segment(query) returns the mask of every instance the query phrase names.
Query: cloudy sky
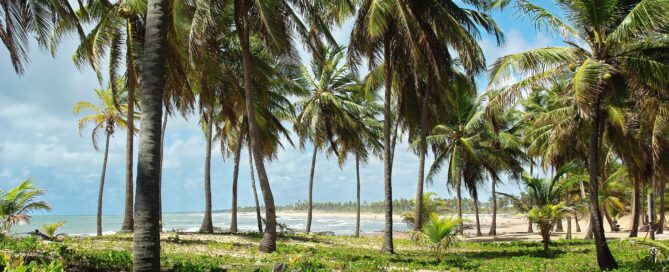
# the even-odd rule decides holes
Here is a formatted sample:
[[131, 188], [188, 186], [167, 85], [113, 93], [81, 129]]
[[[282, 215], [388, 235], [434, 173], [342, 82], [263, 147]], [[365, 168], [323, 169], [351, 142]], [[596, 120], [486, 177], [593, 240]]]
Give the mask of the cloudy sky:
[[[70, 59], [78, 41], [72, 38], [64, 41], [55, 57], [33, 46], [30, 54], [31, 62], [24, 76], [17, 76], [12, 69], [6, 49], [0, 45], [0, 189], [7, 189], [30, 177], [39, 187], [49, 190], [45, 198], [54, 208], [53, 215], [95, 214], [103, 152], [94, 150], [88, 129], [80, 135], [76, 125], [79, 118], [72, 113], [72, 106], [80, 100], [97, 102], [94, 91], [100, 84], [91, 70], [78, 70]], [[199, 211], [204, 209], [203, 190], [204, 136], [197, 124], [197, 116], [187, 118], [179, 117], [171, 118], [167, 126], [165, 148], [163, 206], [166, 211]], [[268, 164], [268, 174], [277, 204], [286, 204], [306, 199], [311, 155], [311, 146], [304, 150], [287, 146], [275, 161]], [[536, 31], [529, 21], [512, 9], [492, 14], [505, 32], [507, 43], [499, 48], [491, 37], [482, 37], [480, 42], [489, 63], [503, 55], [561, 43], [559, 39]], [[315, 201], [353, 201], [355, 197], [355, 163], [349, 162], [340, 168], [335, 160], [319, 153], [316, 168], [314, 195]], [[120, 131], [111, 140], [103, 213], [107, 214], [121, 214], [123, 210], [125, 133]], [[394, 198], [410, 198], [414, 197], [417, 172], [417, 157], [403, 143], [398, 146], [393, 176]], [[216, 147], [212, 161], [213, 209], [230, 209], [232, 160], [228, 158], [224, 160]], [[361, 167], [362, 195], [363, 201], [380, 201], [383, 196], [383, 166], [379, 159]], [[248, 159], [244, 153], [240, 169], [240, 206], [252, 206]], [[352, 23], [348, 23], [335, 33], [340, 44], [347, 44]], [[443, 197], [450, 196], [442, 180], [426, 188]], [[499, 191], [514, 192], [519, 189], [511, 182], [507, 182]], [[482, 188], [482, 200], [489, 198], [489, 188]], [[553, 9], [545, 0], [535, 2]], [[433, 161], [428, 157], [427, 166]], [[479, 84], [485, 84], [484, 77]]]

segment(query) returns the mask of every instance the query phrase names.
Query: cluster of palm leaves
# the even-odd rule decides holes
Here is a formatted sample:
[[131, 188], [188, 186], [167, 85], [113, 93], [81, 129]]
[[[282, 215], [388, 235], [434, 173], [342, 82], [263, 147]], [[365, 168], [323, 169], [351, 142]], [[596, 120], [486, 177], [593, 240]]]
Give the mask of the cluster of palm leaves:
[[0, 235], [8, 235], [14, 225], [21, 223], [29, 222], [31, 218], [31, 213], [38, 211], [48, 211], [52, 209], [46, 202], [38, 200], [39, 197], [43, 195], [45, 191], [34, 186], [31, 180], [26, 180], [17, 186], [6, 191], [0, 190]]
[[[637, 233], [643, 188], [660, 196], [660, 222], [664, 220], [664, 188], [669, 166], [661, 157], [669, 148], [669, 121], [667, 93], [669, 89], [669, 0], [554, 0], [564, 15], [560, 17], [526, 0], [407, 1], [403, 0], [266, 0], [262, 1], [164, 0], [80, 1], [76, 11], [65, 1], [9, 1], [1, 7], [0, 36], [10, 52], [16, 71], [20, 73], [27, 58], [27, 34], [35, 32], [41, 45], [53, 48], [67, 33], [77, 33], [82, 43], [73, 56], [80, 68], [91, 66], [102, 82], [103, 60], [108, 59], [109, 89], [102, 98], [104, 107], [84, 106], [97, 114], [83, 119], [106, 131], [107, 138], [123, 123], [128, 129], [125, 230], [134, 231], [135, 269], [139, 271], [157, 268], [160, 252], [162, 144], [169, 115], [199, 115], [207, 143], [205, 153], [205, 217], [201, 230], [212, 233], [211, 151], [217, 142], [224, 156], [234, 157], [231, 231], [236, 231], [237, 183], [241, 150], [246, 146], [252, 161], [251, 176], [258, 176], [265, 212], [263, 219], [256, 195], [258, 229], [264, 233], [259, 250], [272, 253], [276, 248], [276, 213], [265, 162], [275, 160], [285, 143], [294, 144], [287, 124], [292, 124], [302, 149], [313, 145], [311, 174], [309, 182], [307, 233], [310, 229], [315, 164], [319, 151], [335, 156], [340, 164], [353, 155], [357, 167], [377, 155], [384, 161], [385, 228], [382, 251], [393, 252], [392, 170], [396, 143], [406, 139], [418, 156], [417, 180], [413, 229], [424, 229], [424, 187], [445, 174], [445, 185], [456, 194], [461, 220], [463, 189], [472, 197], [476, 214], [476, 235], [482, 235], [478, 213], [479, 191], [488, 186], [492, 192], [493, 220], [489, 235], [496, 235], [497, 188], [504, 175], [525, 182], [530, 203], [523, 203], [527, 212], [563, 202], [570, 207], [587, 206], [600, 267], [609, 269], [617, 266], [606, 244], [602, 215], [610, 222], [632, 202], [633, 236]], [[474, 78], [486, 71], [486, 60], [477, 41], [486, 32], [502, 44], [505, 38], [489, 12], [512, 4], [539, 28], [564, 39], [564, 44], [501, 57], [490, 66], [488, 91], [480, 95]], [[132, 171], [135, 106], [142, 110], [139, 154], [136, 183]], [[354, 20], [348, 49], [337, 45], [330, 30], [348, 20]], [[534, 168], [552, 169], [560, 173], [547, 181], [533, 176]], [[311, 66], [302, 66], [297, 53], [300, 44], [311, 54]], [[425, 161], [430, 150], [436, 158], [425, 174]], [[543, 222], [562, 224], [556, 217], [549, 216]], [[360, 199], [360, 176], [356, 179], [358, 204]], [[364, 59], [368, 75], [359, 74]], [[462, 219], [454, 230], [463, 233]], [[92, 25], [87, 34], [80, 25]], [[633, 188], [631, 196], [624, 193], [627, 187]], [[99, 199], [104, 187], [104, 167]], [[527, 166], [531, 174], [522, 176]]]

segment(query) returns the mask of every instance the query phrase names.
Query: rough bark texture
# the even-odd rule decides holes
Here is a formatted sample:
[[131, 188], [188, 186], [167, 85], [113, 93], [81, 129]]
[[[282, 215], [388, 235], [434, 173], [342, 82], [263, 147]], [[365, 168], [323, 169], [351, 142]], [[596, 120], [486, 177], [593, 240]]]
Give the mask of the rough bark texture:
[[496, 235], [496, 222], [497, 208], [497, 204], [496, 199], [497, 201], [496, 194], [496, 179], [494, 175], [491, 175], [491, 192], [492, 212], [491, 226], [490, 228], [489, 235], [494, 236]]
[[169, 117], [170, 116], [166, 113], [163, 120], [161, 132], [161, 136], [160, 140], [161, 142], [160, 157], [160, 166], [158, 190], [159, 212], [159, 230], [162, 231], [163, 227], [162, 221], [163, 223], [162, 194], [162, 174], [163, 170], [164, 150], [165, 132]]
[[164, 90], [165, 84], [166, 35], [168, 5], [166, 0], [149, 0], [147, 12], [141, 92], [142, 96], [141, 103], [142, 112], [136, 187], [134, 239], [133, 239], [134, 271], [160, 271], [160, 238], [159, 219], [160, 215], [159, 196], [159, 183], [161, 138], [161, 122]]
[[106, 135], [106, 139], [104, 156], [101, 176], [97, 208], [97, 236], [102, 236], [102, 212], [103, 196], [105, 180], [106, 173], [106, 169], [108, 158], [109, 140], [110, 142], [111, 133], [110, 128], [107, 128]]
[[249, 133], [253, 156], [265, 205], [265, 209], [266, 227], [258, 249], [262, 252], [269, 253], [276, 251], [276, 214], [273, 196], [264, 164], [264, 158], [261, 147], [259, 129], [257, 124], [254, 101], [253, 76], [253, 58], [249, 38], [250, 33], [249, 10], [249, 0], [235, 0], [235, 22], [237, 26], [240, 43], [242, 49], [243, 59], [245, 100], [249, 129]]
[[655, 240], [655, 233], [654, 228], [656, 220], [655, 219], [655, 207], [654, 202], [655, 202], [653, 190], [655, 183], [654, 179], [653, 181], [653, 186], [652, 186], [650, 191], [648, 194], [648, 202], [647, 206], [648, 212], [647, 212], [649, 220], [648, 224], [649, 228], [648, 233], [649, 239], [654, 240]]
[[308, 191], [307, 210], [306, 234], [310, 233], [312, 220], [313, 204], [313, 184], [315, 171], [315, 167], [318, 149], [318, 148], [314, 146], [314, 148], [312, 156], [311, 166], [310, 177], [308, 185]]
[[262, 219], [261, 214], [259, 201], [256, 187], [255, 182], [255, 177], [253, 165], [253, 158], [251, 149], [250, 145], [247, 145], [249, 153], [249, 160], [250, 174], [252, 190], [254, 195], [255, 206], [256, 212], [257, 221], [257, 225], [259, 233], [262, 233], [263, 231]]
[[243, 138], [241, 134], [235, 150], [234, 159], [233, 173], [232, 188], [232, 196], [231, 213], [231, 217], [230, 232], [235, 233], [238, 231], [237, 215], [238, 211], [238, 206], [237, 202], [238, 194], [238, 183], [239, 169], [241, 150], [243, 146], [242, 141]]
[[391, 54], [390, 46], [391, 40], [391, 33], [385, 33], [384, 38], [384, 52], [385, 74], [384, 107], [384, 124], [383, 131], [384, 137], [383, 141], [384, 145], [384, 191], [385, 213], [385, 223], [383, 244], [381, 250], [383, 252], [394, 253], [392, 217], [393, 216], [392, 197], [392, 161], [391, 140], [392, 112], [391, 114], [392, 92], [392, 79]]
[[359, 237], [360, 233], [360, 223], [361, 201], [361, 185], [360, 181], [359, 164], [359, 154], [356, 153], [355, 159], [356, 167], [356, 220], [355, 237]]
[[640, 181], [636, 178], [632, 178], [633, 187], [632, 190], [632, 212], [630, 226], [630, 232], [629, 237], [638, 237], [639, 222], [641, 211]]
[[[133, 160], [134, 130], [134, 122], [135, 90], [135, 79], [130, 76], [128, 77], [127, 92], [128, 96], [127, 109], [127, 124], [126, 155], [126, 174], [125, 203], [124, 218], [121, 229], [122, 232], [132, 232], [134, 223], [133, 218], [134, 185], [133, 174], [133, 169], [134, 165]], [[129, 19], [127, 25], [127, 37], [128, 37], [126, 53], [126, 59], [129, 75], [135, 75], [134, 68], [134, 61], [132, 55], [132, 25]]]
[[206, 124], [205, 133], [206, 143], [204, 171], [204, 183], [205, 203], [205, 207], [204, 218], [200, 230], [201, 233], [213, 233], [212, 209], [211, 186], [211, 162], [212, 140], [212, 121], [209, 117], [205, 120]]
[[589, 198], [590, 202], [589, 207], [591, 215], [591, 223], [597, 254], [597, 261], [600, 269], [607, 270], [614, 269], [618, 266], [607, 244], [599, 207], [598, 191], [601, 166], [600, 163], [599, 148], [601, 119], [600, 98], [596, 98], [598, 102], [594, 105], [595, 113], [593, 114], [592, 131], [590, 136], [589, 151]]

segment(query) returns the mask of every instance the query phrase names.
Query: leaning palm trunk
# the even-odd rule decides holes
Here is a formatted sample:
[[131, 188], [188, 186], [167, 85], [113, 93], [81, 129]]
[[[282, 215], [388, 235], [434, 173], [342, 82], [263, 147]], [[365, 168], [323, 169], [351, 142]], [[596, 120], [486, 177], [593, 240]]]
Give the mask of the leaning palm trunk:
[[482, 236], [480, 224], [479, 214], [478, 199], [476, 196], [473, 200], [474, 204], [475, 212], [476, 230], [476, 236], [478, 237]]
[[159, 220], [160, 216], [159, 193], [160, 152], [161, 148], [161, 122], [164, 90], [165, 84], [166, 34], [168, 14], [168, 0], [149, 0], [146, 19], [143, 67], [143, 77], [141, 89], [141, 105], [142, 113], [136, 188], [135, 213], [135, 222], [133, 244], [133, 271], [160, 271], [160, 237]]
[[205, 158], [204, 175], [205, 201], [205, 209], [204, 218], [199, 232], [206, 233], [213, 233], [212, 210], [211, 187], [211, 158], [212, 132], [212, 127], [213, 121], [210, 117], [208, 120], [205, 120], [206, 124], [205, 132], [206, 142]]
[[564, 232], [564, 228], [562, 222], [562, 220], [561, 219], [556, 222], [556, 224], [555, 231], [558, 232]]
[[102, 213], [103, 195], [107, 163], [108, 159], [108, 155], [109, 143], [111, 135], [111, 128], [107, 128], [106, 135], [106, 139], [105, 150], [102, 169], [100, 184], [98, 199], [97, 214], [97, 236], [102, 236]]
[[260, 206], [255, 183], [255, 178], [253, 166], [253, 158], [250, 145], [248, 145], [249, 157], [249, 161], [250, 173], [252, 190], [254, 195], [255, 207], [256, 211], [257, 223], [259, 233], [262, 233], [263, 231], [262, 219], [261, 215]]
[[357, 152], [355, 156], [356, 170], [356, 220], [355, 237], [359, 237], [360, 231], [360, 220], [361, 204], [360, 206], [361, 200], [361, 186], [360, 182], [359, 165], [359, 155]]
[[599, 267], [604, 270], [613, 269], [617, 268], [617, 264], [607, 244], [599, 208], [598, 189], [601, 166], [600, 163], [600, 138], [602, 113], [600, 109], [601, 101], [601, 97], [597, 97], [593, 106], [594, 110], [592, 117], [592, 132], [590, 136], [589, 151], [589, 187], [590, 191], [589, 196], [589, 208], [591, 215], [591, 227], [594, 237], [597, 255], [597, 259]]
[[575, 212], [574, 217], [575, 224], [576, 230], [576, 232], [581, 232], [581, 230], [579, 222], [578, 216]]
[[273, 196], [265, 168], [260, 140], [259, 131], [255, 114], [254, 94], [253, 83], [253, 59], [249, 39], [250, 32], [249, 11], [249, 0], [240, 0], [235, 2], [235, 12], [236, 16], [235, 21], [242, 51], [243, 57], [244, 83], [246, 112], [249, 123], [249, 138], [263, 196], [265, 205], [265, 209], [266, 227], [258, 249], [262, 252], [269, 253], [276, 251], [276, 214]]
[[427, 143], [428, 127], [429, 99], [431, 86], [428, 86], [423, 102], [421, 113], [421, 121], [420, 144], [419, 153], [418, 176], [416, 196], [415, 200], [416, 204], [415, 210], [414, 231], [419, 231], [422, 229], [423, 207], [423, 195], [424, 185], [425, 159], [427, 151]]
[[384, 102], [384, 124], [383, 128], [384, 158], [384, 193], [385, 215], [385, 223], [383, 244], [381, 250], [383, 252], [390, 253], [394, 253], [392, 217], [393, 210], [392, 203], [392, 161], [391, 140], [392, 112], [391, 114], [392, 79], [391, 54], [391, 48], [390, 44], [391, 40], [391, 34], [388, 30], [384, 35], [384, 49], [385, 79]]
[[126, 176], [125, 207], [123, 225], [122, 223], [121, 231], [126, 232], [132, 232], [133, 228], [133, 197], [134, 199], [133, 160], [134, 130], [134, 117], [135, 95], [135, 88], [137, 85], [135, 79], [135, 75], [136, 75], [133, 57], [132, 44], [132, 24], [130, 20], [127, 21], [127, 39], [126, 60], [129, 72], [128, 80], [127, 115], [127, 131], [126, 154]]
[[315, 170], [315, 166], [317, 155], [318, 148], [315, 145], [314, 148], [312, 158], [310, 176], [308, 187], [307, 213], [306, 232], [307, 234], [310, 233], [312, 220], [313, 202], [313, 185]]
[[491, 192], [492, 212], [491, 225], [489, 233], [490, 236], [495, 236], [496, 234], [496, 218], [497, 212], [496, 191], [496, 179], [493, 174], [492, 176], [491, 174], [491, 184], [492, 182], [491, 188]]
[[235, 150], [234, 159], [233, 173], [232, 188], [232, 196], [231, 217], [230, 232], [235, 233], [238, 231], [237, 214], [238, 204], [237, 206], [238, 190], [238, 182], [239, 170], [240, 158], [242, 146], [242, 140], [243, 138], [241, 134]]
[[629, 237], [638, 237], [639, 222], [641, 211], [641, 207], [640, 184], [639, 180], [636, 178], [632, 178], [632, 186], [633, 184], [632, 193], [632, 212], [630, 226], [630, 232]]

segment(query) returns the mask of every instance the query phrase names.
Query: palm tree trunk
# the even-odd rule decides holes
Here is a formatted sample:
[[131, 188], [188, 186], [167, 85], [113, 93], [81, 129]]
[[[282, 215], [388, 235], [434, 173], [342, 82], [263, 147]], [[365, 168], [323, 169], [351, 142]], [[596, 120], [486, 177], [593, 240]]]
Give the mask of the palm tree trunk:
[[261, 214], [259, 201], [256, 187], [255, 182], [255, 178], [253, 166], [253, 157], [251, 147], [250, 145], [247, 145], [248, 149], [249, 156], [249, 160], [250, 174], [252, 190], [254, 195], [255, 207], [256, 211], [257, 223], [259, 233], [262, 233], [263, 231], [262, 219]]
[[576, 232], [581, 232], [581, 230], [579, 222], [578, 216], [575, 212], [574, 217], [575, 224], [576, 230]]
[[659, 193], [660, 197], [659, 218], [658, 224], [659, 226], [656, 232], [656, 234], [663, 234], [664, 225], [665, 219], [665, 197], [664, 199], [665, 189], [666, 184], [664, 180], [664, 178], [660, 183]]
[[162, 174], [163, 170], [164, 150], [164, 144], [166, 127], [170, 116], [166, 113], [164, 116], [162, 125], [160, 142], [161, 140], [160, 158], [160, 162], [159, 183], [158, 189], [159, 195], [158, 194], [159, 208], [159, 230], [162, 231], [163, 227], [163, 220], [162, 197]]
[[383, 130], [384, 138], [384, 191], [385, 213], [385, 223], [383, 244], [381, 250], [383, 252], [394, 253], [392, 217], [393, 216], [392, 195], [392, 176], [391, 137], [391, 125], [392, 82], [391, 51], [391, 34], [388, 30], [384, 35], [384, 53], [385, 75], [384, 108], [384, 126]]
[[600, 108], [601, 98], [597, 98], [596, 102], [593, 106], [595, 113], [593, 114], [592, 131], [589, 146], [589, 186], [590, 192], [589, 194], [592, 232], [594, 237], [597, 254], [597, 259], [600, 269], [604, 270], [608, 270], [617, 268], [617, 264], [607, 244], [599, 208], [599, 200], [598, 198], [600, 170], [601, 169], [599, 152], [600, 146], [599, 144], [600, 140], [601, 112]]
[[249, 14], [249, 4], [248, 0], [237, 0], [235, 4], [236, 23], [241, 47], [243, 55], [244, 83], [246, 111], [249, 122], [249, 134], [256, 168], [264, 200], [265, 206], [266, 227], [258, 249], [262, 252], [269, 253], [276, 251], [276, 214], [273, 196], [264, 164], [264, 157], [262, 152], [255, 111], [253, 83], [253, 57], [250, 49], [249, 34], [250, 29]]
[[97, 214], [97, 236], [102, 236], [102, 212], [103, 196], [105, 180], [106, 172], [106, 168], [108, 159], [108, 155], [109, 143], [111, 135], [111, 128], [106, 128], [106, 137], [105, 150], [102, 169], [100, 184], [98, 199]]
[[361, 185], [360, 181], [359, 164], [359, 154], [357, 153], [355, 154], [356, 172], [356, 220], [355, 237], [359, 237], [360, 232], [360, 228], [361, 196]]
[[619, 230], [613, 221], [613, 220], [606, 210], [602, 207], [601, 213], [604, 214], [606, 220], [609, 225], [612, 232], [618, 232]]
[[307, 234], [310, 233], [312, 220], [313, 202], [313, 183], [315, 171], [315, 167], [318, 149], [315, 145], [314, 148], [312, 158], [310, 176], [308, 187], [307, 213], [306, 232]]
[[527, 232], [529, 233], [533, 233], [534, 232], [533, 229], [533, 225], [532, 221], [528, 219], [528, 228]]
[[415, 201], [416, 205], [415, 210], [414, 231], [420, 231], [422, 228], [423, 220], [423, 197], [424, 183], [425, 161], [427, 150], [427, 138], [429, 126], [428, 125], [429, 99], [433, 80], [431, 76], [429, 76], [428, 86], [425, 90], [425, 96], [423, 100], [423, 104], [421, 110], [421, 123], [420, 140], [419, 155], [418, 176], [416, 196]]
[[564, 232], [564, 229], [561, 218], [560, 220], [557, 220], [555, 230], [557, 232]]
[[211, 158], [212, 134], [212, 128], [213, 120], [209, 117], [207, 117], [205, 130], [206, 146], [205, 154], [204, 177], [205, 199], [205, 207], [204, 218], [200, 230], [201, 233], [213, 233], [212, 211], [211, 186], [211, 170]]
[[460, 180], [458, 180], [456, 186], [456, 194], [457, 204], [458, 214], [458, 218], [460, 221], [460, 227], [458, 231], [460, 235], [462, 235], [464, 231], [464, 225], [462, 219], [462, 214], [463, 216], [462, 209], [462, 203], [461, 188], [461, 184]]
[[127, 125], [126, 160], [126, 177], [125, 200], [124, 218], [121, 229], [122, 232], [132, 232], [134, 223], [133, 218], [134, 185], [133, 174], [133, 158], [134, 132], [134, 113], [135, 99], [136, 75], [133, 57], [132, 44], [132, 24], [130, 20], [128, 20], [126, 29], [127, 33], [126, 54], [126, 59], [128, 70], [127, 88], [128, 92], [127, 113]]
[[473, 199], [475, 211], [476, 230], [476, 236], [478, 237], [482, 236], [480, 224], [479, 213], [478, 198], [476, 197]]
[[629, 237], [638, 237], [639, 221], [641, 213], [641, 206], [642, 206], [640, 190], [640, 181], [636, 178], [632, 178], [632, 186], [633, 184], [632, 193], [632, 210], [630, 232]]
[[571, 218], [569, 215], [566, 219], [567, 223], [567, 233], [565, 237], [565, 239], [572, 239], [572, 233]]
[[491, 192], [492, 212], [491, 225], [489, 233], [490, 236], [495, 236], [496, 234], [496, 218], [497, 212], [496, 191], [496, 177], [493, 175], [491, 175]]
[[243, 137], [243, 133], [240, 133], [238, 142], [235, 150], [233, 171], [232, 192], [231, 218], [230, 231], [232, 233], [236, 233], [238, 230], [237, 215], [238, 211], [237, 197], [238, 199], [238, 183], [239, 169], [241, 150], [243, 146], [242, 143]]
[[648, 231], [649, 237], [651, 240], [655, 240], [655, 204], [654, 192], [655, 184], [655, 179], [653, 176], [652, 186], [648, 194], [648, 203], [647, 205], [649, 222], [648, 223], [649, 228]]
[[162, 143], [160, 137], [164, 87], [165, 85], [166, 34], [168, 7], [168, 0], [149, 0], [148, 4], [145, 35], [143, 67], [143, 78], [141, 88], [141, 106], [142, 112], [140, 126], [141, 126], [136, 187], [134, 236], [133, 241], [133, 271], [151, 271], [158, 272], [160, 268], [160, 236], [159, 221], [160, 215], [159, 194], [160, 152]]

